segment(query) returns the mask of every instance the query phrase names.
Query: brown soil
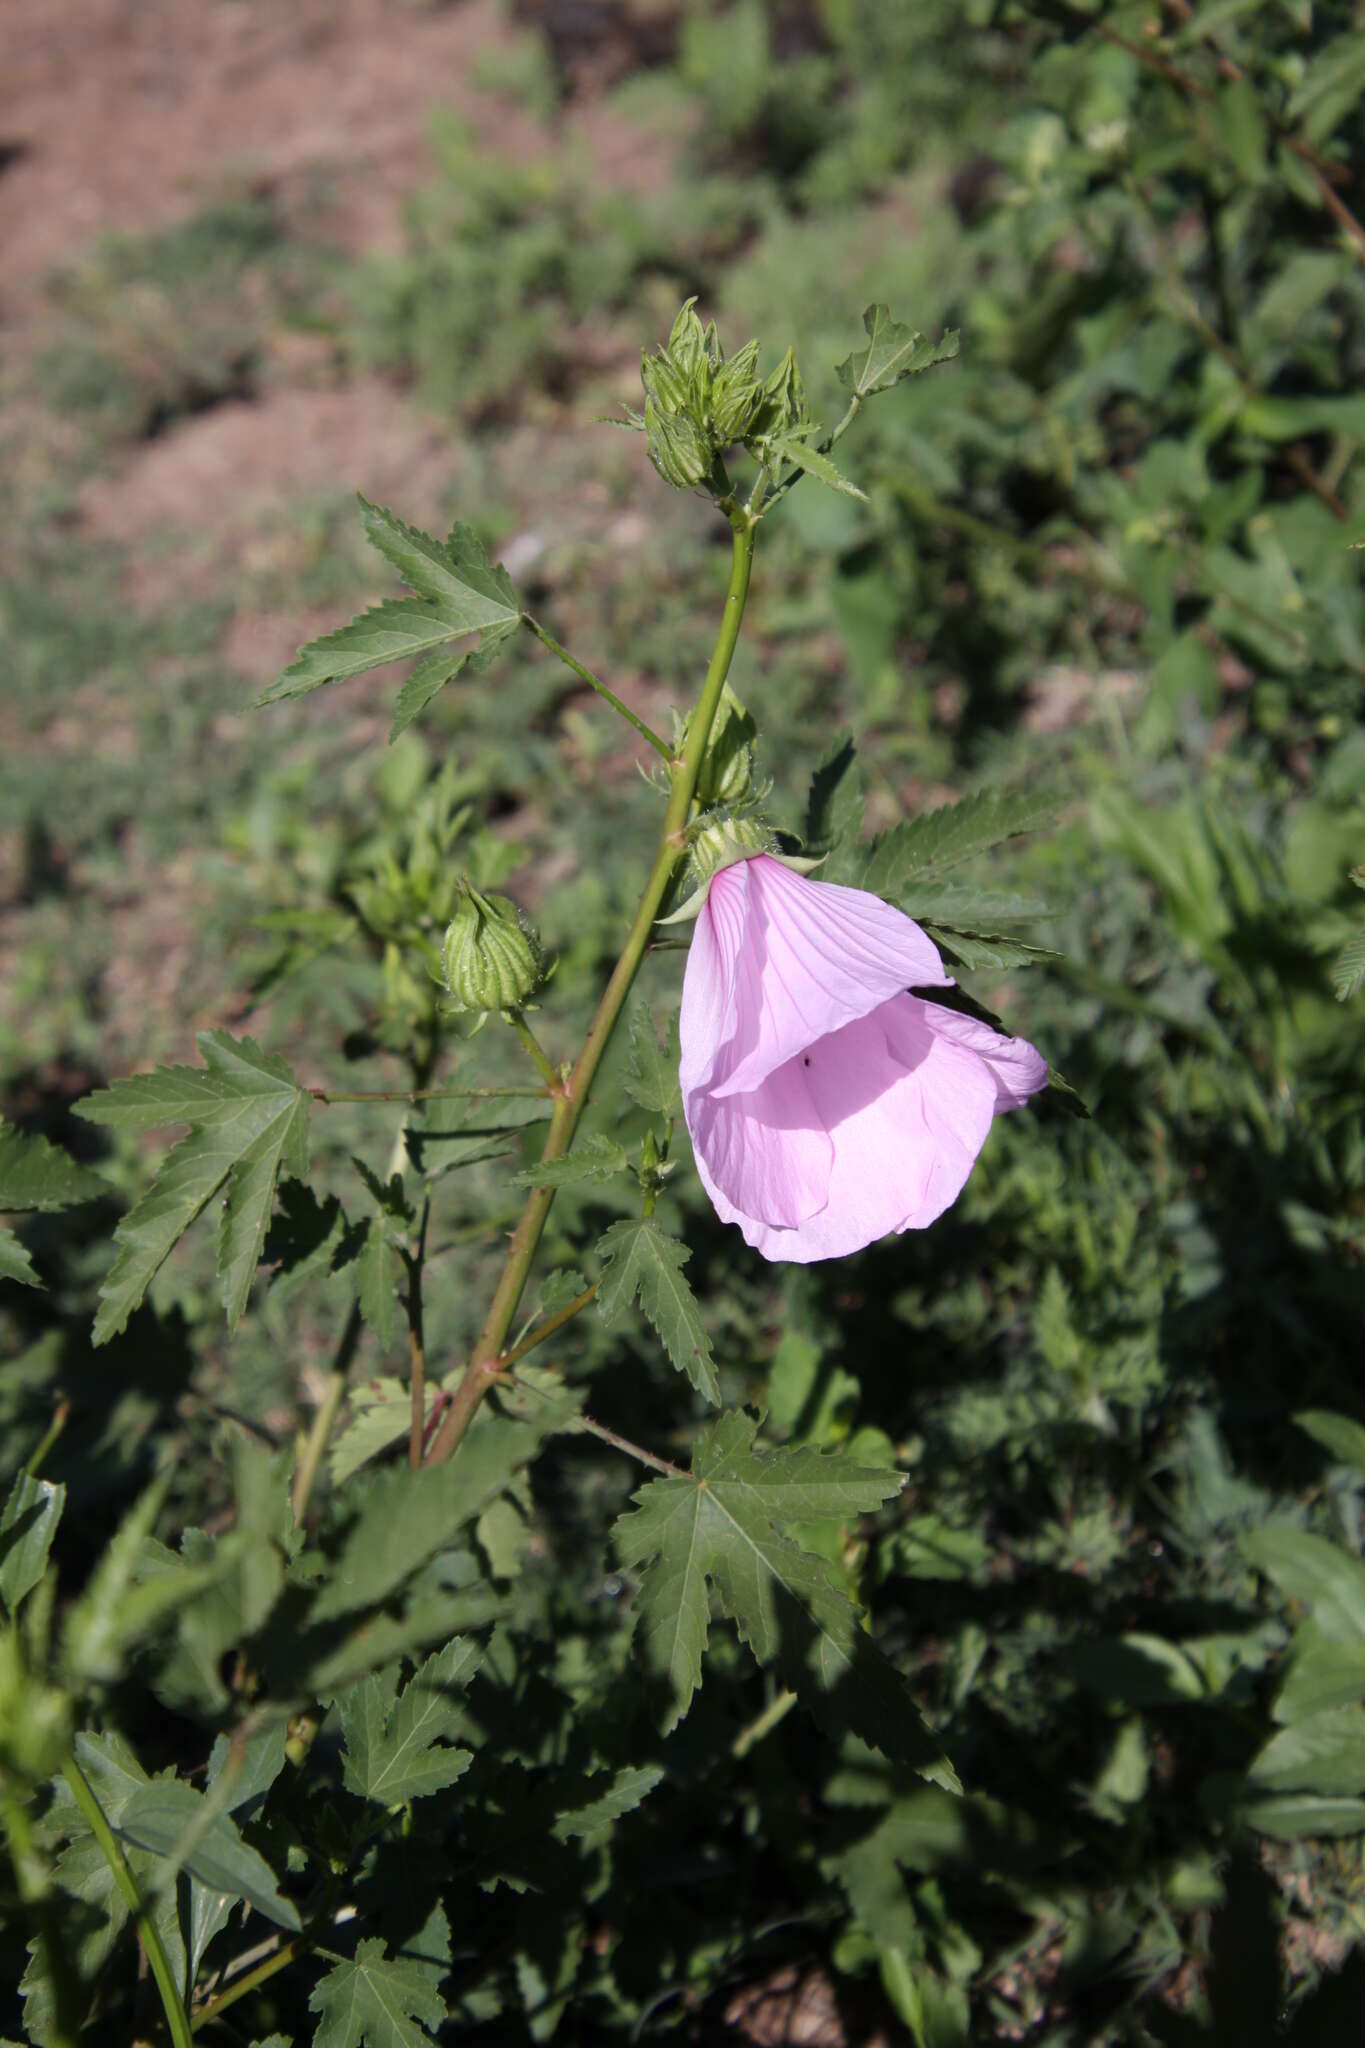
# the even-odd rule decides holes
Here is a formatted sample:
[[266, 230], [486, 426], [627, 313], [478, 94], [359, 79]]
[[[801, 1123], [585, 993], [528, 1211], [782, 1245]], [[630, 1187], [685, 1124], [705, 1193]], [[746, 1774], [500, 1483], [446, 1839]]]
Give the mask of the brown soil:
[[[482, 140], [509, 155], [542, 154], [556, 144], [527, 114], [478, 90], [477, 63], [507, 43], [510, 32], [493, 0], [424, 5], [396, 0], [13, 0], [6, 0], [0, 38], [0, 240], [5, 251], [0, 320], [21, 320], [36, 282], [104, 230], [147, 230], [185, 216], [231, 181], [272, 193], [285, 208], [326, 194], [328, 237], [355, 251], [397, 244], [401, 200], [426, 175], [426, 121], [435, 107], [454, 108]], [[651, 188], [667, 173], [669, 156], [654, 139], [597, 111], [572, 117], [565, 140], [583, 148], [606, 181]]]

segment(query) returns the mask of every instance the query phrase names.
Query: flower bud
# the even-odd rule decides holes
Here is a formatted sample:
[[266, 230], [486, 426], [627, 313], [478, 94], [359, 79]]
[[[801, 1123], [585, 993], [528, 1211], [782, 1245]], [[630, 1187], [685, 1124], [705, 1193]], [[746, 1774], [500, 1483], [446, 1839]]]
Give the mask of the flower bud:
[[738, 861], [748, 859], [756, 854], [771, 852], [775, 843], [770, 831], [752, 818], [718, 817], [701, 827], [688, 850], [687, 877], [700, 888], [704, 887], [716, 873]]
[[653, 401], [657, 409], [669, 415], [680, 414], [688, 404], [689, 388], [688, 377], [661, 351], [652, 356], [642, 353], [641, 378], [647, 399]]
[[752, 340], [718, 368], [713, 381], [711, 396], [712, 421], [717, 442], [724, 447], [744, 439], [762, 401], [763, 387], [756, 374], [758, 343]]
[[686, 413], [668, 415], [650, 398], [646, 399], [646, 424], [650, 459], [663, 479], [681, 490], [694, 488], [709, 475], [713, 462], [713, 452], [708, 439]]
[[462, 1010], [485, 1011], [521, 1008], [534, 994], [544, 979], [542, 951], [539, 936], [532, 922], [507, 898], [480, 894], [466, 879], [462, 884], [462, 896], [445, 936], [442, 952], [443, 979], [456, 1006]]
[[739, 806], [752, 793], [754, 781], [752, 744], [756, 736], [755, 720], [726, 683], [712, 723], [697, 783], [696, 800], [703, 810], [717, 804]]

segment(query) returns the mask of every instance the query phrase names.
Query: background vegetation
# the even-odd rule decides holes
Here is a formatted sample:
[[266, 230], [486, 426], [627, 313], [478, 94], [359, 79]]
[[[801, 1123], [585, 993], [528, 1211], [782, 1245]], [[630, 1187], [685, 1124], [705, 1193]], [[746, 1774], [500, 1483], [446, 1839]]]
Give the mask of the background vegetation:
[[[0, 1671], [0, 1762], [79, 1965], [92, 2040], [156, 2025], [127, 1912], [52, 1761], [67, 1724], [213, 2041], [778, 2039], [1065, 2044], [1344, 2042], [1365, 1991], [1365, 1562], [1363, 1558], [1365, 739], [1364, 192], [1365, 35], [1348, 5], [1252, 0], [1194, 8], [737, 0], [729, 6], [520, 9], [470, 63], [476, 92], [539, 140], [500, 155], [462, 114], [432, 114], [429, 163], [394, 232], [358, 251], [307, 204], [233, 181], [171, 224], [100, 238], [48, 279], [37, 341], [7, 371], [16, 510], [0, 546], [5, 639], [0, 1097], [8, 1123], [75, 1156], [59, 1211], [1, 1176], [0, 1431], [19, 1484], [0, 1530], [0, 1599], [21, 1618]], [[430, 1193], [425, 1348], [442, 1371], [469, 1352], [534, 1141], [533, 1115], [427, 1111], [403, 1150], [400, 1105], [341, 1102], [314, 1112], [315, 1165], [348, 1218], [284, 1191], [248, 1315], [229, 1344], [201, 1225], [112, 1344], [89, 1346], [112, 1231], [167, 1139], [77, 1120], [79, 1097], [227, 1026], [336, 1092], [523, 1080], [513, 1040], [438, 1038], [427, 957], [456, 860], [533, 908], [559, 965], [542, 1024], [555, 1057], [573, 1049], [635, 902], [657, 817], [614, 720], [528, 637], [385, 749], [393, 688], [365, 681], [239, 720], [256, 687], [368, 588], [344, 445], [308, 498], [204, 508], [202, 528], [126, 517], [149, 458], [295, 384], [354, 413], [399, 389], [413, 485], [387, 478], [399, 513], [467, 519], [557, 636], [662, 726], [706, 658], [725, 571], [710, 510], [659, 485], [636, 439], [593, 424], [635, 394], [632, 362], [694, 291], [728, 342], [795, 343], [818, 412], [873, 297], [928, 333], [961, 328], [960, 360], [883, 397], [839, 450], [866, 503], [801, 486], [765, 529], [736, 687], [757, 718], [778, 821], [850, 845], [859, 779], [866, 835], [978, 786], [1050, 795], [1054, 822], [956, 873], [996, 901], [961, 978], [1048, 1053], [1090, 1112], [1048, 1103], [999, 1127], [961, 1203], [933, 1229], [828, 1268], [767, 1268], [715, 1222], [685, 1162], [659, 1198], [705, 1308], [727, 1408], [757, 1404], [771, 1444], [841, 1448], [910, 1473], [892, 1505], [802, 1530], [867, 1616], [966, 1788], [959, 1797], [816, 1723], [718, 1622], [693, 1711], [668, 1735], [629, 1674], [636, 1573], [608, 1536], [642, 1474], [599, 1437], [546, 1433], [553, 1401], [684, 1461], [703, 1410], [642, 1319], [581, 1317], [539, 1355], [553, 1379], [486, 1425], [487, 1503], [451, 1542], [441, 1519], [349, 1606], [332, 1593], [356, 1530], [405, 1522], [388, 1414], [406, 1402], [401, 1259]], [[0, 1943], [1, 2032], [43, 2042], [57, 2025], [19, 1858]], [[540, 1267], [573, 1267], [630, 1200], [612, 1181], [561, 1193]], [[295, 1529], [288, 1486], [313, 1413], [345, 1388], [329, 1455]], [[613, 1053], [593, 1127], [636, 1141], [625, 1040]], [[847, 731], [857, 746], [834, 813], [808, 787]], [[677, 1001], [678, 955], [656, 954], [642, 986], [657, 1020]], [[639, 150], [613, 173], [592, 156], [583, 111]], [[429, 1696], [420, 1771], [390, 1775]], [[231, 1759], [231, 1823], [201, 1804]]]

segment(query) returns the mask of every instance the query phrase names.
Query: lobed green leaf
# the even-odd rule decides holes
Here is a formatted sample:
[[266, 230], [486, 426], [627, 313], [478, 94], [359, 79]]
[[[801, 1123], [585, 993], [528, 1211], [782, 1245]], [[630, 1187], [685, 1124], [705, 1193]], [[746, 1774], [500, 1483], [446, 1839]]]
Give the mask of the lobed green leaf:
[[636, 1298], [661, 1339], [672, 1363], [713, 1406], [721, 1405], [714, 1358], [695, 1297], [682, 1270], [690, 1254], [685, 1246], [661, 1232], [649, 1218], [616, 1222], [599, 1240], [596, 1249], [605, 1266], [597, 1300], [604, 1320], [609, 1324]]
[[862, 320], [868, 337], [866, 348], [852, 352], [835, 370], [840, 382], [857, 397], [865, 398], [893, 386], [906, 377], [958, 356], [960, 340], [957, 330], [948, 330], [937, 343], [892, 318], [888, 306], [878, 303], [866, 307]]

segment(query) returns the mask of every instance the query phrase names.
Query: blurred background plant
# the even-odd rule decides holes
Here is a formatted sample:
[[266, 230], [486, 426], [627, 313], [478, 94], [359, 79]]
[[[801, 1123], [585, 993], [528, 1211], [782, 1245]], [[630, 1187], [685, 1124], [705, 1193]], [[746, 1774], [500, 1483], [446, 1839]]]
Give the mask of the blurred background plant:
[[[736, 2040], [1337, 2043], [1354, 2037], [1365, 1891], [1365, 36], [1347, 4], [884, 6], [875, 0], [313, 10], [312, 41], [271, 40], [264, 0], [215, 1], [276, 124], [323, 65], [402, 88], [404, 143], [433, 106], [427, 156], [383, 157], [391, 105], [337, 112], [338, 144], [291, 130], [282, 170], [243, 181], [239, 144], [165, 207], [73, 215], [56, 269], [12, 282], [0, 432], [12, 460], [12, 516], [0, 540], [9, 687], [0, 711], [0, 1109], [100, 1177], [26, 1187], [0, 1178], [5, 1467], [18, 1472], [62, 1424], [9, 1521], [53, 1544], [50, 1575], [31, 1537], [0, 1558], [0, 1598], [63, 1707], [3, 1754], [8, 1785], [37, 1787], [65, 1712], [82, 1728], [81, 1764], [119, 1825], [142, 1776], [211, 1787], [229, 1736], [249, 1742], [217, 1922], [222, 1861], [158, 1893], [207, 2039], [348, 2036], [332, 2007], [370, 1973], [407, 1972], [405, 2019], [370, 2041]], [[240, 721], [235, 712], [370, 577], [342, 491], [354, 483], [410, 517], [456, 513], [503, 555], [528, 603], [659, 730], [705, 660], [722, 579], [706, 512], [658, 485], [639, 440], [593, 424], [637, 399], [639, 351], [694, 291], [728, 345], [796, 340], [814, 411], [842, 410], [835, 367], [869, 299], [928, 333], [961, 330], [960, 360], [884, 396], [840, 446], [865, 502], [802, 486], [766, 529], [736, 688], [759, 725], [774, 817], [852, 860], [851, 840], [979, 786], [1055, 796], [1053, 823], [943, 885], [993, 898], [995, 922], [960, 956], [967, 990], [1036, 1040], [1079, 1092], [1086, 1120], [1044, 1110], [1001, 1125], [962, 1202], [926, 1237], [825, 1270], [762, 1268], [716, 1225], [685, 1166], [659, 1198], [687, 1242], [728, 1404], [756, 1401], [785, 1444], [839, 1445], [911, 1473], [877, 1518], [803, 1533], [866, 1602], [968, 1796], [904, 1777], [854, 1738], [832, 1746], [725, 1634], [713, 1633], [707, 1683], [687, 1721], [622, 1720], [630, 1582], [606, 1544], [632, 1468], [586, 1435], [553, 1438], [522, 1417], [506, 1486], [401, 1612], [410, 1627], [348, 1665], [336, 1624], [291, 1648], [291, 1452], [320, 1404], [340, 1409], [308, 1544], [334, 1559], [404, 1406], [401, 1256], [416, 1222], [380, 1172], [400, 1109], [341, 1101], [315, 1119], [315, 1147], [367, 1256], [338, 1259], [338, 1217], [296, 1206], [277, 1217], [252, 1312], [230, 1344], [195, 1232], [112, 1347], [88, 1347], [118, 1204], [144, 1184], [146, 1139], [76, 1121], [71, 1103], [160, 1056], [183, 1059], [195, 1025], [248, 1030], [310, 1083], [344, 1093], [420, 1085], [433, 1037], [445, 862], [534, 912], [559, 963], [543, 1026], [557, 1058], [589, 1015], [649, 859], [637, 750], [567, 671], [528, 641], [386, 750], [390, 689], [364, 682]], [[495, 1629], [437, 1758], [477, 1752], [460, 1784], [390, 1803], [334, 1714], [309, 1752], [248, 1726], [254, 1700], [302, 1688], [325, 1700], [422, 1637], [421, 1600], [445, 1602], [446, 1633]], [[428, 1355], [466, 1355], [533, 1156], [535, 1107], [432, 1105], [417, 1125], [417, 1182], [431, 1194]], [[35, 1795], [37, 1864], [51, 1869], [83, 1976], [82, 2007], [109, 2039], [133, 2038], [138, 1962], [104, 1866], [59, 1790]], [[642, 1321], [570, 1326], [553, 1360], [595, 1417], [670, 1457], [690, 1442], [698, 1410]], [[51, 2039], [29, 1924], [8, 1899], [0, 2032]], [[544, 1267], [570, 1267], [588, 1236], [627, 1212], [619, 1181], [565, 1187]], [[227, 2017], [270, 1932], [262, 1860], [306, 1911], [298, 1959], [264, 1974]], [[492, 1035], [447, 1041], [441, 1075], [512, 1086], [518, 1053]], [[137, 1500], [143, 1579], [75, 1597]], [[164, 48], [228, 94], [226, 45], [145, 17]], [[0, 182], [11, 206], [65, 141], [52, 104]], [[145, 1886], [200, 1808], [123, 1834]], [[142, 120], [134, 67], [103, 42], [111, 132]], [[623, 1144], [645, 1124], [614, 1051], [600, 1111]], [[677, 995], [676, 955], [661, 953], [642, 991], [661, 1019]], [[157, 1607], [146, 1557], [201, 1575]]]

